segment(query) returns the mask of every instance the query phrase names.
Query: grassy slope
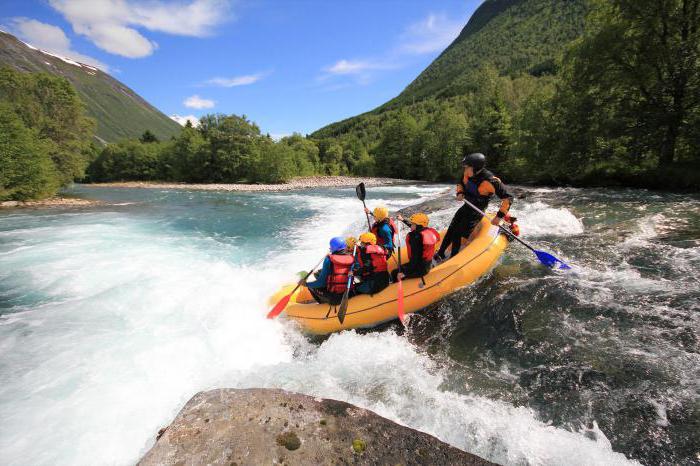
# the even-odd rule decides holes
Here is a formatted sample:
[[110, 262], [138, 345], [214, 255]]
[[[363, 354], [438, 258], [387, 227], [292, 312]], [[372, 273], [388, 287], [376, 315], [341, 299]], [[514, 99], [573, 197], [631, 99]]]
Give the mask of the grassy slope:
[[86, 105], [88, 114], [97, 121], [97, 138], [107, 142], [113, 142], [121, 139], [138, 137], [147, 129], [163, 140], [175, 135], [180, 131], [181, 126], [155, 108], [126, 86], [104, 72], [70, 64], [58, 58], [30, 48], [10, 34], [0, 32], [0, 66], [7, 65], [24, 72], [46, 72], [62, 76], [71, 82]]
[[409, 107], [429, 99], [443, 99], [469, 93], [468, 73], [487, 63], [493, 64], [502, 74], [515, 75], [526, 72], [533, 72], [540, 67], [546, 69], [567, 43], [579, 36], [583, 30], [586, 9], [584, 0], [486, 0], [475, 12], [456, 40], [397, 97], [374, 110], [327, 126], [313, 133], [314, 137], [338, 136], [367, 126], [365, 120], [374, 120], [373, 124], [377, 124], [375, 116], [403, 107]]

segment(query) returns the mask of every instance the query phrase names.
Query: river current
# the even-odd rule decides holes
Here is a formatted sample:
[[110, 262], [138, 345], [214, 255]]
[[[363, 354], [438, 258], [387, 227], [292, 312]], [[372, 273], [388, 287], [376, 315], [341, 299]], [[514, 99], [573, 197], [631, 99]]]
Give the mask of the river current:
[[[366, 219], [352, 188], [280, 193], [232, 193], [177, 190], [113, 189], [76, 186], [70, 194], [105, 201], [105, 205], [83, 208], [0, 211], [0, 463], [8, 465], [132, 465], [154, 443], [155, 435], [197, 391], [220, 387], [274, 387], [343, 400], [363, 407], [493, 461], [507, 465], [698, 464], [700, 454], [700, 197], [647, 191], [525, 188], [514, 206], [525, 239], [573, 264], [573, 273], [542, 269], [528, 250], [512, 244], [498, 267], [473, 287], [462, 290], [411, 318], [406, 330], [394, 323], [372, 331], [345, 332], [325, 338], [308, 338], [283, 319], [265, 320], [267, 296], [320, 259], [331, 236], [360, 232]], [[392, 210], [416, 204], [447, 189], [443, 184], [368, 188], [368, 206], [384, 203]], [[457, 205], [430, 215], [434, 224], [445, 227]]]

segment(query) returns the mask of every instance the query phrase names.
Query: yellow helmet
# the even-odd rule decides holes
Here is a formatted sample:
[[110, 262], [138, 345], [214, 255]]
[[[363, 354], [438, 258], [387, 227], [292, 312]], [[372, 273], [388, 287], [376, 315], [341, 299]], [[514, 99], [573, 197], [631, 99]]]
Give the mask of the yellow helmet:
[[361, 234], [359, 238], [360, 242], [367, 244], [375, 245], [376, 243], [376, 237], [373, 233], [369, 232], [368, 232]]
[[375, 218], [377, 221], [381, 221], [388, 217], [388, 210], [387, 208], [383, 206], [379, 206], [374, 209], [373, 214]]
[[350, 236], [345, 239], [347, 249], [353, 249], [356, 243], [356, 239], [354, 236]]
[[410, 222], [414, 224], [424, 226], [422, 227], [427, 227], [429, 222], [429, 219], [427, 215], [423, 213], [414, 213], [410, 218]]

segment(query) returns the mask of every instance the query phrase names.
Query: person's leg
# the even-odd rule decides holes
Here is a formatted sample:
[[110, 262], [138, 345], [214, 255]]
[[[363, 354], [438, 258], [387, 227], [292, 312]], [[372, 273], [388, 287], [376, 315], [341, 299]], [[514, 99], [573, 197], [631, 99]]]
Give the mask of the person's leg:
[[381, 272], [377, 273], [374, 279], [371, 294], [375, 294], [380, 292], [390, 285], [390, 277], [388, 272]]
[[480, 223], [481, 219], [480, 215], [472, 211], [467, 211], [461, 218], [461, 220], [458, 231], [452, 241], [452, 248], [450, 257], [454, 257], [459, 251], [461, 247], [462, 238], [469, 238], [475, 227]]
[[358, 294], [370, 294], [371, 292], [372, 285], [370, 280], [364, 280], [364, 281], [355, 286], [355, 293]]
[[399, 268], [395, 269], [391, 272], [391, 281], [392, 283], [396, 283], [398, 280], [398, 269]]
[[327, 295], [327, 292], [325, 288], [320, 288], [316, 289], [312, 288], [308, 288], [309, 291], [313, 298], [320, 304], [329, 303], [330, 301]]
[[[448, 247], [451, 246], [454, 252], [454, 241], [461, 241], [461, 235], [460, 231], [463, 227], [464, 219], [468, 213], [465, 205], [464, 205], [457, 210], [450, 223], [441, 244], [437, 254], [441, 259], [445, 259], [445, 253]], [[459, 249], [459, 245], [457, 245], [457, 252]]]

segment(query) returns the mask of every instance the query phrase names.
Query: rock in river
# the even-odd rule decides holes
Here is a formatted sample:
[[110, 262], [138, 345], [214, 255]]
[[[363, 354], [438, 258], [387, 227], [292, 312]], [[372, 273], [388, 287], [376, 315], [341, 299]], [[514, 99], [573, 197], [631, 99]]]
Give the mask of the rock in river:
[[140, 466], [163, 465], [185, 465], [332, 464], [362, 464], [491, 465], [488, 461], [448, 445], [429, 435], [395, 423], [372, 412], [344, 402], [307, 396], [276, 389], [219, 389], [196, 394], [184, 407], [170, 425], [159, 433], [156, 443], [139, 462]]

